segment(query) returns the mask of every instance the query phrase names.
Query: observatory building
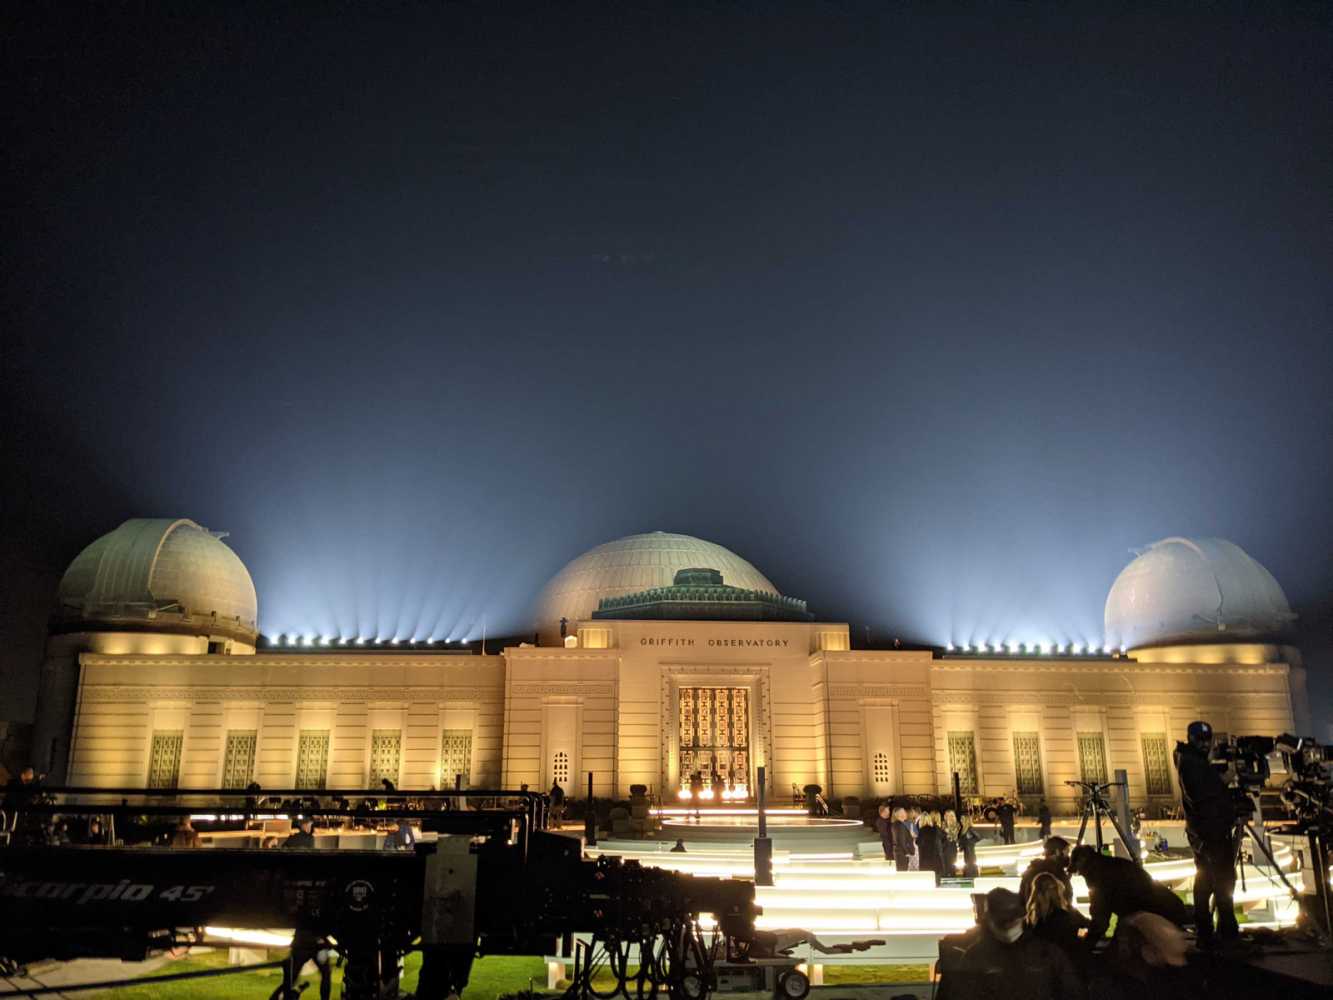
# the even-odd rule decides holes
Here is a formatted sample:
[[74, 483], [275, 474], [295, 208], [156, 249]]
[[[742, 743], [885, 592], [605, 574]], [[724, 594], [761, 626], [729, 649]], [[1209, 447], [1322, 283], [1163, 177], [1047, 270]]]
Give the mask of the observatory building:
[[187, 520], [136, 519], [95, 541], [76, 558], [61, 582], [42, 678], [33, 755], [54, 780], [82, 786], [366, 788], [389, 778], [398, 788], [561, 786], [582, 790], [590, 772], [597, 795], [621, 797], [636, 783], [673, 798], [697, 771], [718, 797], [751, 793], [757, 766], [765, 765], [775, 794], [815, 782], [830, 796], [942, 793], [957, 771], [965, 793], [1046, 798], [1056, 810], [1075, 805], [1067, 779], [1104, 779], [1123, 767], [1134, 804], [1169, 804], [1179, 797], [1170, 749], [1193, 718], [1208, 718], [1221, 733], [1278, 733], [1295, 729], [1304, 708], [1304, 673], [1298, 652], [1280, 640], [1292, 616], [1277, 581], [1242, 549], [1224, 540], [1172, 538], [1150, 545], [1125, 567], [1110, 589], [1104, 617], [1109, 649], [853, 649], [846, 623], [820, 621], [799, 598], [783, 595], [755, 566], [718, 544], [660, 531], [613, 540], [574, 559], [549, 582], [537, 603], [535, 639], [494, 653], [436, 646], [392, 647], [343, 640], [329, 647], [276, 648], [259, 640], [256, 591], [245, 568], [220, 535]]

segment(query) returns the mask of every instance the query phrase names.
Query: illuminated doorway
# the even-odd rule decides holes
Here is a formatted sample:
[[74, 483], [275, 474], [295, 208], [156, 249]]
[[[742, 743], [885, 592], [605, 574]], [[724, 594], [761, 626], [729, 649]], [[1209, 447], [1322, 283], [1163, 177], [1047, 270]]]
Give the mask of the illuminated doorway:
[[691, 687], [679, 689], [678, 705], [679, 739], [679, 770], [681, 787], [688, 787], [692, 775], [697, 771], [702, 777], [705, 787], [711, 787], [713, 774], [718, 776], [720, 789], [733, 790], [742, 795], [747, 794], [750, 783], [750, 722], [749, 689], [742, 687]]

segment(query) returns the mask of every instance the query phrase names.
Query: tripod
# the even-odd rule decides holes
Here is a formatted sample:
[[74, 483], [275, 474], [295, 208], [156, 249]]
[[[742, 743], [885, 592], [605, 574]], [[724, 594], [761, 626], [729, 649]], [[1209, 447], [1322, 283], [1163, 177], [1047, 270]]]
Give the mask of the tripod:
[[1136, 847], [1137, 841], [1123, 829], [1105, 792], [1112, 787], [1124, 787], [1117, 782], [1102, 783], [1072, 780], [1065, 783], [1070, 786], [1081, 789], [1085, 796], [1081, 810], [1081, 820], [1075, 846], [1083, 844], [1089, 821], [1093, 823], [1096, 846], [1099, 854], [1103, 851], [1104, 843], [1102, 828], [1103, 817], [1109, 821], [1134, 863], [1142, 864]]
[[[1277, 864], [1265, 837], [1255, 830], [1251, 819], [1252, 813], [1242, 813], [1237, 816], [1233, 830], [1234, 848], [1232, 862], [1239, 876], [1241, 890], [1245, 891], [1245, 878], [1242, 851], [1245, 835], [1248, 834], [1273, 870], [1294, 899], [1298, 898], [1298, 893]], [[1266, 875], [1270, 882], [1273, 876]]]

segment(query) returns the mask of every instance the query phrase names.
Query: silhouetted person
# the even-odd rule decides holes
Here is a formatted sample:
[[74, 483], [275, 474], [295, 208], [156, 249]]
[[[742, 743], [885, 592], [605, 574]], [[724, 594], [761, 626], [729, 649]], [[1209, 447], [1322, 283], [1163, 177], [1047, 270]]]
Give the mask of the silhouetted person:
[[877, 810], [877, 817], [875, 823], [876, 832], [879, 836], [885, 860], [894, 860], [893, 835], [893, 817], [891, 808], [886, 803], [880, 805]]
[[319, 994], [321, 1000], [330, 1000], [333, 964], [335, 955], [327, 941], [312, 931], [298, 928], [294, 934], [290, 953], [283, 965], [283, 982], [277, 986], [268, 1000], [299, 1000], [302, 991], [296, 987], [301, 971], [307, 962], [314, 962], [320, 979]]
[[1044, 873], [1052, 875], [1061, 882], [1068, 902], [1072, 903], [1073, 895], [1071, 880], [1068, 868], [1069, 860], [1069, 843], [1063, 837], [1049, 837], [1043, 845], [1043, 856], [1030, 862], [1021, 877], [1019, 895], [1027, 904], [1034, 879], [1039, 875]]
[[402, 818], [397, 821], [395, 829], [387, 835], [382, 846], [384, 850], [412, 850], [416, 843], [416, 835], [408, 819]]
[[199, 833], [194, 829], [188, 816], [180, 819], [170, 839], [170, 846], [176, 848], [198, 848], [202, 846], [202, 840]]
[[960, 830], [958, 838], [959, 848], [964, 856], [964, 877], [975, 878], [980, 874], [976, 856], [976, 845], [980, 839], [980, 835], [976, 833], [970, 815], [964, 815], [960, 821]]
[[566, 797], [565, 793], [557, 781], [554, 781], [548, 794], [550, 806], [550, 822], [554, 825], [559, 825], [563, 819]]
[[896, 871], [903, 872], [911, 870], [911, 862], [916, 856], [916, 843], [907, 821], [907, 810], [899, 806], [894, 812], [891, 826], [893, 850], [893, 855]]
[[282, 844], [282, 848], [301, 849], [312, 849], [317, 846], [313, 834], [313, 819], [307, 816], [299, 818], [297, 829], [290, 834]]
[[107, 842], [107, 836], [100, 817], [94, 816], [89, 819], [83, 836], [80, 842], [85, 845], [92, 846], [104, 846]]
[[1043, 799], [1040, 803], [1037, 814], [1040, 826], [1040, 830], [1039, 834], [1041, 839], [1045, 840], [1051, 837], [1052, 823], [1052, 814], [1047, 802]]
[[1142, 912], [1154, 913], [1181, 927], [1186, 921], [1188, 914], [1184, 903], [1165, 886], [1158, 884], [1141, 868], [1130, 861], [1101, 855], [1092, 846], [1084, 845], [1073, 849], [1070, 860], [1070, 873], [1083, 875], [1089, 889], [1091, 920], [1087, 942], [1089, 947], [1094, 947], [1106, 933], [1113, 914], [1121, 921], [1132, 914]]
[[41, 780], [30, 765], [20, 770], [17, 776], [10, 779], [6, 786], [3, 807], [8, 817], [13, 842], [17, 845], [42, 843], [45, 839], [45, 830], [42, 816], [26, 811], [41, 796]]
[[966, 934], [942, 941], [940, 958], [941, 978], [937, 1000], [1082, 1000], [1083, 986], [1069, 958], [1057, 947], [1031, 934], [1025, 934], [1024, 909], [1018, 895], [1008, 890], [997, 887], [986, 894], [985, 913], [978, 926]]
[[941, 832], [936, 824], [934, 815], [928, 812], [921, 815], [918, 822], [917, 849], [919, 857], [918, 870], [932, 872], [938, 886], [943, 870], [943, 851], [941, 841]]
[[[1222, 777], [1209, 762], [1214, 733], [1208, 722], [1198, 721], [1189, 724], [1186, 743], [1177, 742], [1174, 757], [1179, 776], [1188, 839], [1194, 855], [1196, 873], [1193, 885], [1194, 919], [1199, 946], [1205, 949], [1213, 945], [1215, 936], [1223, 945], [1238, 939], [1239, 929], [1234, 910], [1236, 805]], [[1210, 903], [1215, 901], [1217, 921], [1215, 931]]]
[[16, 776], [11, 778], [6, 786], [4, 804], [6, 809], [20, 809], [35, 797], [40, 788], [40, 782], [31, 766], [24, 766]]
[[1016, 811], [1015, 806], [1011, 800], [1004, 798], [996, 807], [996, 813], [1001, 833], [1003, 844], [1010, 845], [1015, 844], [1015, 828], [1014, 824]]
[[675, 844], [669, 853], [686, 853], [687, 851], [683, 839], [678, 838]]

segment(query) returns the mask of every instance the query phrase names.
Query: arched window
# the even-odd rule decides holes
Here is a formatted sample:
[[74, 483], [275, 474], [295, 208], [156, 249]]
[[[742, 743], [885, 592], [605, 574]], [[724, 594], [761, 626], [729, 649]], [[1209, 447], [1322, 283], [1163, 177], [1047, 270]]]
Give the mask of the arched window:
[[889, 759], [887, 754], [883, 752], [877, 752], [873, 755], [872, 762], [872, 771], [873, 779], [876, 784], [888, 784], [890, 781], [890, 776]]
[[569, 781], [570, 771], [569, 755], [564, 751], [557, 751], [554, 756], [552, 767], [552, 773], [554, 781], [563, 787], [567, 785]]

